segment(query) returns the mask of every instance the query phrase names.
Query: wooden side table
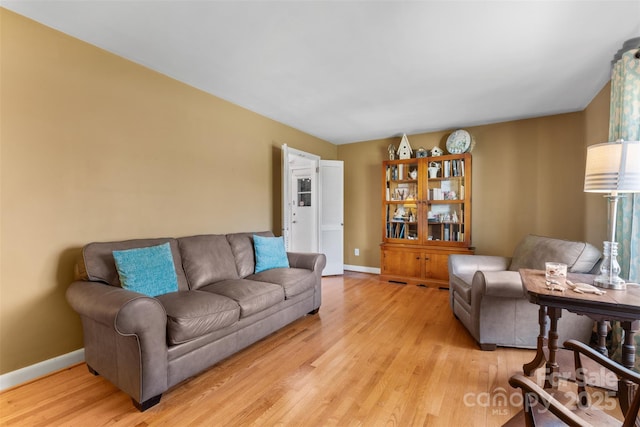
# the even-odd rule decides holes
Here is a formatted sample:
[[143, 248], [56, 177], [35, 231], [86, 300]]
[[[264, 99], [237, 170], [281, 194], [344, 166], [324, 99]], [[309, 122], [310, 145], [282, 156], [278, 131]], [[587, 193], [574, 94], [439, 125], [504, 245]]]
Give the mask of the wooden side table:
[[[558, 342], [557, 326], [563, 309], [579, 314], [588, 316], [598, 322], [598, 350], [606, 355], [605, 339], [607, 332], [604, 321], [620, 321], [625, 333], [622, 351], [622, 365], [632, 370], [635, 363], [635, 348], [634, 335], [640, 328], [640, 288], [635, 286], [622, 290], [613, 290], [607, 289], [605, 294], [599, 295], [584, 293], [577, 293], [569, 289], [564, 292], [547, 290], [544, 271], [527, 269], [521, 269], [520, 273], [525, 291], [530, 301], [540, 306], [539, 315], [540, 332], [538, 337], [536, 354], [533, 360], [522, 367], [525, 375], [530, 376], [537, 369], [546, 364], [545, 388], [558, 388], [559, 366], [557, 362]], [[625, 381], [618, 384], [619, 396], [623, 412], [626, 413], [632, 398], [634, 389], [633, 385]], [[595, 276], [591, 275], [570, 273], [567, 278], [575, 283], [585, 283], [592, 284]], [[548, 359], [544, 353], [545, 345], [548, 349]], [[549, 325], [547, 337], [547, 325]]]

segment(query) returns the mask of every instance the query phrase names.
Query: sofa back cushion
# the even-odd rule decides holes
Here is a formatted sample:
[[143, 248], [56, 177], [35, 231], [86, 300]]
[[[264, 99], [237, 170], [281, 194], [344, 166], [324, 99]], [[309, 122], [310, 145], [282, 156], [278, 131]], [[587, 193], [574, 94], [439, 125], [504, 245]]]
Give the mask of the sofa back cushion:
[[229, 234], [226, 236], [234, 256], [238, 274], [240, 278], [244, 278], [254, 273], [255, 271], [255, 257], [253, 240], [252, 235], [256, 235], [264, 237], [274, 237], [273, 233], [269, 231], [263, 231], [265, 232], [245, 233], [237, 233]]
[[96, 242], [87, 244], [81, 251], [81, 255], [76, 264], [76, 268], [75, 275], [77, 280], [99, 281], [114, 286], [121, 286], [121, 285], [113, 254], [113, 250], [118, 251], [139, 248], [145, 248], [160, 245], [168, 242], [170, 247], [177, 278], [179, 290], [187, 290], [189, 289], [185, 275], [182, 266], [182, 260], [177, 241], [172, 238], [157, 238], [153, 239], [138, 239], [114, 242]]
[[236, 267], [236, 262], [230, 246], [225, 235], [199, 235], [197, 236], [184, 237], [178, 239], [184, 270], [190, 289], [195, 290], [222, 280], [237, 279], [238, 275]]
[[591, 244], [583, 242], [577, 242], [534, 235], [528, 235], [519, 243], [514, 252], [509, 270], [514, 271], [524, 268], [543, 270], [545, 269], [545, 262], [549, 261], [558, 262], [566, 264], [569, 272], [578, 273], [587, 273], [591, 272], [598, 262], [601, 256], [600, 251]]

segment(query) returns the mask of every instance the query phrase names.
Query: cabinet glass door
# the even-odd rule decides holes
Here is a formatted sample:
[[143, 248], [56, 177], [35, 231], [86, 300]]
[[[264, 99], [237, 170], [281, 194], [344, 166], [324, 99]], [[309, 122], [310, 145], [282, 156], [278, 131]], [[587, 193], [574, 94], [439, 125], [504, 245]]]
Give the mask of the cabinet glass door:
[[400, 240], [406, 242], [417, 242], [419, 238], [419, 217], [420, 213], [418, 199], [421, 191], [418, 178], [418, 163], [415, 159], [405, 161], [391, 161], [386, 163], [385, 174], [385, 193], [383, 197], [383, 217], [385, 218], [383, 235], [386, 240]]
[[427, 170], [429, 174], [427, 189], [427, 211], [425, 212], [427, 225], [425, 239], [431, 243], [446, 242], [447, 244], [453, 242], [465, 242], [465, 192], [464, 159], [450, 159], [445, 157], [437, 160], [430, 159]]

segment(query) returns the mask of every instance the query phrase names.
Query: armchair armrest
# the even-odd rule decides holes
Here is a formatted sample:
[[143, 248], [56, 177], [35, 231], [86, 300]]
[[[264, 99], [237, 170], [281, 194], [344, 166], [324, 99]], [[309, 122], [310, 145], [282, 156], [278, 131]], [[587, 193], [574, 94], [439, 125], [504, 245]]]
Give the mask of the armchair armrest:
[[[524, 397], [525, 416], [534, 417], [533, 411], [537, 411], [535, 403], [541, 404], [540, 411], [549, 411], [565, 423], [572, 426], [591, 426], [586, 420], [578, 416], [536, 383], [520, 374], [516, 374], [509, 379], [509, 383], [512, 387], [521, 389]], [[575, 402], [581, 408], [587, 408], [588, 402], [584, 385], [584, 378], [579, 378], [583, 374], [579, 355], [584, 355], [624, 379], [631, 381], [636, 384], [640, 384], [640, 374], [626, 368], [597, 352], [585, 344], [575, 340], [568, 340], [563, 345], [574, 352], [576, 373], [576, 378], [578, 382], [578, 393], [579, 401]], [[640, 404], [639, 396], [635, 395], [631, 406], [625, 415], [623, 426], [634, 426]], [[593, 421], [599, 421], [594, 416]], [[535, 399], [534, 403], [530, 399]]]
[[449, 256], [449, 273], [461, 277], [465, 275], [472, 275], [477, 271], [500, 271], [507, 270], [512, 258], [497, 256], [472, 255], [453, 254]]
[[521, 278], [519, 272], [515, 271], [478, 271], [473, 275], [472, 290], [473, 294], [480, 294], [508, 298], [520, 298], [524, 297], [524, 291]]
[[[520, 374], [516, 374], [509, 379], [509, 383], [512, 387], [521, 389], [523, 394], [525, 410], [525, 417], [527, 411], [534, 411], [538, 410], [543, 411], [550, 411], [562, 421], [568, 425], [573, 426], [592, 426], [587, 422], [579, 417], [567, 408], [550, 394], [533, 381]], [[535, 398], [535, 402], [529, 402], [528, 398]], [[534, 406], [530, 406], [532, 403], [538, 403]]]
[[326, 264], [326, 256], [321, 253], [301, 253], [287, 252], [288, 259], [290, 267], [294, 268], [298, 268], [307, 269], [321, 274]]
[[610, 370], [620, 377], [628, 380], [640, 385], [640, 374], [625, 367], [617, 363], [611, 359], [599, 353], [587, 345], [577, 340], [569, 340], [564, 343], [565, 348], [572, 350], [575, 354], [577, 353], [582, 354], [596, 362], [602, 366]]

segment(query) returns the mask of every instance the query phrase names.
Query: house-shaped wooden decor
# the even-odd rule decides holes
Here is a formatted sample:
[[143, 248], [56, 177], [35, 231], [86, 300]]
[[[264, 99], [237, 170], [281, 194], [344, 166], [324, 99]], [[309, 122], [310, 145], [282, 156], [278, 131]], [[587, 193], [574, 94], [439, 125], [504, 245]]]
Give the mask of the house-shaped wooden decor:
[[398, 153], [399, 159], [410, 159], [413, 151], [409, 143], [409, 141], [405, 133], [403, 136], [400, 144], [398, 148]]

